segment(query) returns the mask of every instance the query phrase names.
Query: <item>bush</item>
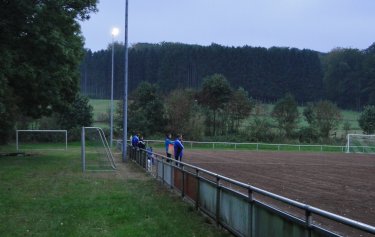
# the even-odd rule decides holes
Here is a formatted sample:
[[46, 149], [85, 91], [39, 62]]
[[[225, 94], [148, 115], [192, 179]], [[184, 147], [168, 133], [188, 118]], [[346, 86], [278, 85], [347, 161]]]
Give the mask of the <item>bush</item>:
[[272, 130], [272, 127], [270, 123], [267, 119], [261, 119], [257, 117], [253, 120], [253, 121], [248, 127], [247, 131], [249, 131], [248, 136], [248, 140], [254, 142], [271, 142], [275, 140], [275, 134]]
[[95, 118], [96, 122], [106, 122], [110, 120], [110, 113], [106, 112], [108, 113], [101, 112], [103, 113], [99, 113], [96, 118], [96, 120]]
[[366, 106], [360, 115], [358, 122], [359, 122], [359, 125], [363, 131], [364, 134], [374, 134], [375, 130], [375, 106], [371, 105], [370, 106]]
[[314, 143], [318, 141], [319, 137], [317, 131], [315, 130], [311, 127], [302, 127], [299, 131], [299, 142], [302, 143]]
[[90, 104], [89, 106], [89, 101], [87, 97], [84, 97], [78, 94], [77, 93], [75, 100], [72, 105], [65, 109], [65, 111], [60, 114], [59, 123], [60, 124], [62, 128], [70, 130], [76, 127], [88, 126], [92, 126], [91, 125], [93, 121], [93, 108]]

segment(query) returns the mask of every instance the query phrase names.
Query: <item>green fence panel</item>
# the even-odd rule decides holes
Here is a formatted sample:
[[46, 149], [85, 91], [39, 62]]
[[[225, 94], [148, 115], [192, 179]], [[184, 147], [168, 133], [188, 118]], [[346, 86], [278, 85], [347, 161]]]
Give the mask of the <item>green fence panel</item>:
[[212, 216], [214, 216], [216, 213], [217, 192], [216, 186], [204, 180], [200, 180], [199, 183], [199, 198], [200, 208], [202, 209]]
[[164, 163], [163, 165], [164, 167], [164, 180], [167, 184], [171, 185], [173, 184], [172, 179], [173, 175], [172, 177], [173, 167], [169, 165]]
[[253, 232], [255, 237], [299, 237], [308, 236], [307, 233], [306, 227], [300, 224], [294, 222], [290, 220], [286, 219], [262, 206], [254, 205], [254, 228]]
[[220, 196], [221, 194], [220, 201], [220, 221], [226, 225], [230, 226], [234, 230], [244, 236], [250, 236], [250, 226], [249, 207], [249, 203], [244, 199], [237, 196], [232, 192], [227, 192], [229, 191], [222, 190]]

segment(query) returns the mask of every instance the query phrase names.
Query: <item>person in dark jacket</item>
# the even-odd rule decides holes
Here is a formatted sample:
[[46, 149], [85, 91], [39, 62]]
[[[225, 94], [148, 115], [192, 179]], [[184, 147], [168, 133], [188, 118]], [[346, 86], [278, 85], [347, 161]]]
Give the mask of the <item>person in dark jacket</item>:
[[[174, 142], [174, 152], [175, 160], [181, 161], [183, 156], [183, 151], [184, 147], [182, 143], [182, 136], [183, 135], [179, 134]], [[177, 162], [176, 163], [177, 165]]]
[[143, 138], [143, 136], [141, 136], [138, 142], [138, 147], [141, 149], [145, 149], [146, 148], [146, 144]]

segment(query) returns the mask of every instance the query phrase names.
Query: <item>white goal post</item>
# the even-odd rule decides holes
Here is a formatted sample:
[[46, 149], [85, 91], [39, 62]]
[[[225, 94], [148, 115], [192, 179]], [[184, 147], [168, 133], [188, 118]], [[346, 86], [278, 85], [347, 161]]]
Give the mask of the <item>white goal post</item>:
[[112, 171], [116, 170], [116, 166], [112, 152], [110, 147], [107, 141], [105, 134], [101, 128], [97, 127], [82, 127], [81, 136], [81, 150], [82, 170], [83, 172], [88, 171]]
[[357, 153], [368, 153], [375, 154], [375, 134], [370, 135], [360, 134], [348, 134], [347, 136], [346, 153], [352, 153], [350, 152]]
[[[43, 146], [43, 142], [42, 141], [42, 145], [36, 146], [35, 143], [32, 146], [37, 148], [32, 148], [28, 147], [27, 149], [38, 150], [67, 150], [68, 145], [67, 130], [16, 130], [16, 147], [17, 151], [22, 150], [24, 149], [20, 149], [20, 144], [22, 139], [20, 139], [21, 134], [24, 133], [28, 134], [29, 136], [33, 134], [38, 134], [48, 133], [50, 136], [52, 133], [63, 134], [59, 136], [61, 136], [62, 140], [60, 140], [61, 144], [63, 144], [63, 146], [56, 148], [50, 147], [46, 148]], [[55, 141], [48, 140], [48, 138], [44, 138], [44, 143], [48, 143], [55, 142]], [[24, 142], [30, 142], [33, 140], [29, 138]], [[35, 135], [34, 135], [34, 139], [33, 142], [34, 142], [38, 142], [34, 140], [39, 138], [35, 138]], [[45, 140], [47, 139], [48, 141]]]

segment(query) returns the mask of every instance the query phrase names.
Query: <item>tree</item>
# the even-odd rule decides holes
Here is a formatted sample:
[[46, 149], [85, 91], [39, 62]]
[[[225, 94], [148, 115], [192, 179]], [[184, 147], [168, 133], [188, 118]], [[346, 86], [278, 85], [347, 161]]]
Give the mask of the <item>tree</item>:
[[362, 89], [361, 93], [362, 97], [361, 99], [365, 105], [375, 105], [375, 43], [373, 43], [369, 48], [365, 50], [365, 55], [364, 53], [365, 58], [362, 65], [363, 69], [363, 76]]
[[323, 62], [325, 69], [324, 81], [326, 93], [326, 98], [337, 103], [341, 107], [359, 110], [363, 103], [361, 100], [363, 87], [363, 74], [362, 67], [364, 56], [363, 52], [362, 52], [357, 49], [345, 49], [340, 48], [332, 50], [324, 59]]
[[276, 104], [271, 114], [272, 116], [276, 121], [280, 130], [280, 131], [284, 131], [286, 135], [289, 139], [292, 135], [297, 126], [299, 117], [299, 114], [296, 102], [291, 94], [286, 94], [284, 98], [280, 99]]
[[351, 128], [351, 125], [349, 121], [345, 121], [343, 124], [342, 128], [345, 132], [344, 137], [346, 137], [348, 135]]
[[245, 91], [241, 86], [238, 90], [234, 91], [232, 96], [229, 101], [227, 108], [227, 111], [230, 118], [232, 131], [233, 130], [238, 130], [240, 123], [241, 120], [244, 119], [249, 116], [254, 105], [252, 101], [249, 97], [247, 91]]
[[0, 27], [1, 31], [0, 46], [0, 63], [1, 67], [0, 80], [0, 90], [8, 89], [8, 96], [14, 98], [12, 102], [6, 103], [5, 111], [16, 111], [21, 115], [39, 118], [45, 115], [49, 116], [54, 112], [62, 112], [74, 101], [78, 90], [79, 73], [78, 69], [83, 53], [83, 41], [78, 20], [89, 20], [89, 13], [97, 11], [96, 6], [97, 0], [79, 0], [75, 1], [65, 0], [56, 1], [48, 0], [31, 1], [25, 0], [17, 1], [0, 1]]
[[188, 129], [189, 120], [193, 113], [192, 109], [195, 102], [193, 93], [188, 91], [180, 90], [174, 90], [169, 95], [166, 100], [166, 104], [168, 119], [168, 130], [175, 133], [179, 133], [183, 132], [185, 134]]
[[[158, 92], [158, 88], [155, 84], [151, 84], [147, 82], [142, 82], [137, 88], [133, 94], [128, 109], [128, 130], [136, 132], [141, 132], [148, 135], [153, 134], [159, 132], [164, 132], [166, 123], [165, 114], [166, 114], [163, 102]], [[123, 125], [122, 123], [122, 105], [120, 102], [119, 105], [120, 109], [117, 110], [117, 120], [121, 130]]]
[[90, 104], [89, 106], [89, 102], [88, 98], [77, 94], [73, 103], [62, 112], [58, 115], [58, 122], [62, 128], [66, 129], [70, 129], [85, 126], [91, 126], [93, 122], [93, 108]]
[[223, 109], [225, 104], [229, 101], [231, 94], [231, 89], [228, 81], [223, 75], [219, 74], [215, 74], [205, 78], [203, 83], [203, 87], [201, 91], [198, 96], [198, 102], [203, 105], [210, 109], [213, 113], [213, 135], [216, 135], [216, 117], [218, 109]]
[[331, 132], [339, 126], [341, 119], [341, 113], [339, 109], [336, 105], [329, 101], [320, 101], [313, 104], [309, 104], [305, 109], [303, 113], [306, 119], [310, 126], [313, 130], [317, 131], [320, 137], [325, 138], [329, 138]]
[[360, 115], [358, 122], [359, 122], [359, 125], [363, 131], [364, 134], [374, 134], [375, 130], [375, 106], [371, 105], [367, 106], [366, 105]]

